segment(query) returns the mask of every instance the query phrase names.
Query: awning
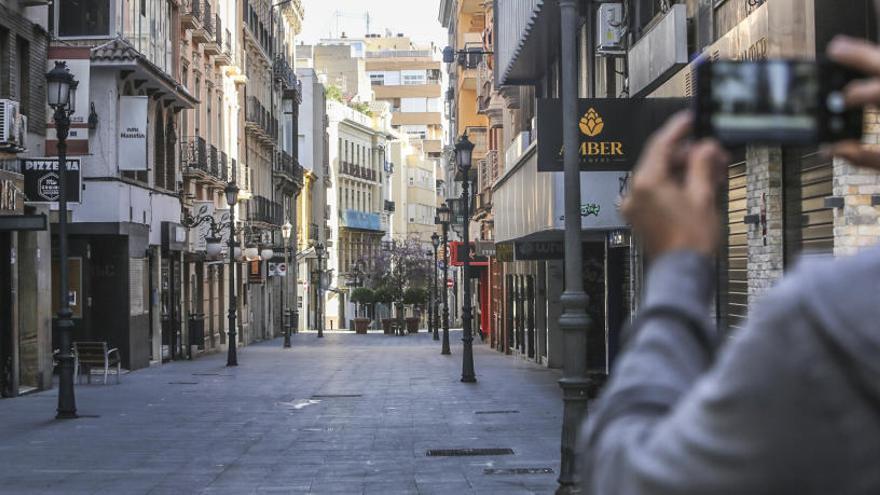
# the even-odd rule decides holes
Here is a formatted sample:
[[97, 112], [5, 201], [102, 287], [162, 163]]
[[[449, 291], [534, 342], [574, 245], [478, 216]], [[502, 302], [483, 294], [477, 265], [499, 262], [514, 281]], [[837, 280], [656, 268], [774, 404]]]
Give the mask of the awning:
[[548, 65], [555, 57], [559, 44], [560, 18], [558, 4], [555, 0], [516, 0], [497, 3], [495, 24], [497, 32], [496, 44], [497, 78], [501, 85], [530, 85], [546, 71]]
[[166, 105], [173, 105], [181, 109], [191, 109], [199, 102], [184, 86], [180, 84], [172, 77], [150, 61], [127, 41], [121, 37], [91, 49], [91, 68], [105, 68], [123, 71], [127, 71], [123, 78], [131, 78], [151, 96], [162, 99]]

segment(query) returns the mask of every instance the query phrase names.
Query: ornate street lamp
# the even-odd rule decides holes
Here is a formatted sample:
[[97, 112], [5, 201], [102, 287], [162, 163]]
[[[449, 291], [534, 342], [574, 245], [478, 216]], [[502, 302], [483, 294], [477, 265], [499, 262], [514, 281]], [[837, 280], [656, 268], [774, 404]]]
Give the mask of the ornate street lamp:
[[72, 353], [72, 333], [73, 325], [69, 294], [68, 246], [67, 229], [67, 139], [70, 126], [70, 118], [75, 108], [75, 90], [78, 83], [68, 69], [65, 62], [55, 62], [55, 67], [46, 75], [48, 103], [54, 110], [53, 116], [56, 128], [57, 140], [59, 196], [58, 203], [58, 253], [60, 278], [59, 283], [59, 309], [57, 315], [57, 327], [61, 342], [58, 356], [60, 372], [59, 388], [56, 419], [70, 419], [77, 418], [74, 387], [74, 357]]
[[228, 248], [229, 246], [229, 299], [228, 322], [229, 327], [228, 334], [228, 342], [227, 367], [238, 366], [237, 360], [236, 339], [237, 334], [236, 329], [236, 291], [235, 274], [236, 270], [235, 259], [235, 210], [234, 208], [238, 201], [239, 188], [234, 181], [228, 183], [224, 191], [230, 212], [229, 233]]
[[438, 305], [437, 301], [438, 297], [437, 274], [437, 253], [440, 243], [440, 238], [435, 231], [431, 236], [433, 251], [432, 278], [432, 285], [431, 304], [432, 312], [433, 340], [439, 340], [439, 332], [438, 328], [439, 324]]
[[[281, 285], [282, 315], [282, 324], [284, 324], [284, 339], [283, 348], [291, 348], [291, 334], [290, 317], [288, 313], [289, 310], [286, 307], [286, 301], [284, 297], [284, 289], [288, 279], [286, 274], [282, 279]], [[288, 246], [292, 230], [292, 224], [288, 221], [281, 227], [284, 247], [284, 259], [285, 265], [289, 272], [288, 250]], [[285, 316], [287, 316], [288, 320], [285, 325]]]
[[320, 242], [315, 245], [315, 251], [317, 258], [317, 289], [318, 297], [316, 302], [317, 306], [316, 310], [318, 319], [317, 323], [318, 329], [318, 338], [323, 338], [323, 329], [324, 325], [323, 308], [323, 258], [325, 251], [325, 246]]
[[449, 317], [448, 294], [447, 282], [448, 278], [448, 230], [452, 215], [451, 209], [444, 203], [437, 211], [437, 215], [436, 222], [440, 224], [442, 228], [443, 262], [442, 300], [443, 308], [443, 319], [442, 317], [443, 329], [442, 348], [441, 355], [451, 355], [449, 340]]
[[472, 153], [475, 146], [468, 138], [466, 131], [455, 146], [457, 165], [462, 181], [462, 210], [463, 214], [462, 227], [462, 234], [465, 257], [463, 261], [464, 267], [464, 277], [462, 314], [463, 332], [463, 350], [462, 373], [461, 381], [467, 383], [476, 383], [473, 358], [472, 312], [470, 284], [470, 259], [469, 222], [470, 218], [469, 205], [469, 175], [472, 164]]

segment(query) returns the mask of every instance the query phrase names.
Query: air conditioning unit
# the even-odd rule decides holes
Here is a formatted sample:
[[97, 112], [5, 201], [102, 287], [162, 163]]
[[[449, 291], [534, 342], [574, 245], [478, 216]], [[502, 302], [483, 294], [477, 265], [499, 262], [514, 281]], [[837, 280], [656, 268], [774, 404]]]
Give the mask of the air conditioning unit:
[[20, 152], [25, 150], [25, 143], [27, 132], [27, 118], [19, 113], [19, 102], [8, 99], [0, 99], [0, 150], [11, 152]]
[[598, 10], [596, 32], [596, 52], [603, 55], [621, 55], [625, 53], [624, 43], [626, 28], [624, 21], [623, 7], [621, 3], [602, 3]]

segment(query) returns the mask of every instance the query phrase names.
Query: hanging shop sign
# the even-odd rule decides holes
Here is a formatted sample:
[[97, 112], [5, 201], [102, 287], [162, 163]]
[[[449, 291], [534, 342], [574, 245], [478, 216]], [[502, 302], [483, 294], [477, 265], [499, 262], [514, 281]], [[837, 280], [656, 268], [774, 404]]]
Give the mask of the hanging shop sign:
[[[190, 230], [191, 251], [198, 252], [207, 250], [207, 238], [212, 236], [210, 221], [201, 222], [195, 229]], [[194, 219], [198, 221], [205, 217], [209, 217], [214, 216], [215, 209], [213, 200], [198, 200], [193, 202], [191, 214]]]
[[[602, 98], [598, 99], [580, 99], [578, 105], [578, 154], [582, 171], [626, 171], [632, 169], [639, 157], [646, 141], [672, 114], [687, 107], [690, 101], [685, 98], [656, 98], [646, 99]], [[537, 108], [538, 150], [538, 172], [563, 172], [563, 144], [562, 103], [560, 99], [539, 99]]]
[[494, 241], [475, 241], [475, 250], [476, 256], [490, 258], [496, 256], [496, 250]]
[[462, 242], [451, 242], [450, 244], [452, 257], [451, 255], [450, 265], [454, 266], [463, 266], [464, 262], [470, 259], [469, 265], [473, 267], [476, 266], [489, 266], [489, 259], [485, 256], [478, 253], [477, 254], [475, 242], [471, 242], [469, 245], [469, 250]]
[[[24, 176], [24, 193], [28, 203], [56, 203], [60, 198], [60, 173], [59, 161], [57, 157], [53, 158], [30, 158], [22, 159], [21, 169]], [[80, 203], [82, 187], [81, 162], [79, 158], [66, 158], [66, 198], [68, 203]]]
[[264, 282], [263, 277], [263, 264], [261, 260], [248, 261], [248, 282], [251, 284], [261, 284]]
[[286, 277], [288, 269], [286, 263], [274, 263], [270, 262], [268, 265], [268, 277]]
[[517, 261], [552, 260], [560, 260], [564, 258], [564, 247], [562, 242], [558, 241], [525, 241], [515, 243], [515, 256]]
[[119, 103], [118, 144], [119, 154], [118, 166], [119, 170], [134, 171], [142, 171], [147, 170], [147, 128], [148, 96], [121, 96]]

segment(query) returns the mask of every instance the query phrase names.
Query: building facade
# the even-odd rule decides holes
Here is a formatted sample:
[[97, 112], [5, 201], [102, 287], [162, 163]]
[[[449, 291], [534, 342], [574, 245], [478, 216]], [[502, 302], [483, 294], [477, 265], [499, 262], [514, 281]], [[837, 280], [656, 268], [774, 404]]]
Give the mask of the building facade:
[[27, 194], [21, 158], [45, 157], [46, 113], [45, 73], [48, 41], [47, 19], [48, 5], [44, 2], [18, 2], [0, 1], [0, 216], [0, 291], [0, 397], [13, 397], [31, 390], [51, 389], [53, 368], [52, 341], [52, 303], [45, 295], [52, 290], [52, 268], [51, 243], [47, 220], [49, 213], [48, 205], [39, 203]]

